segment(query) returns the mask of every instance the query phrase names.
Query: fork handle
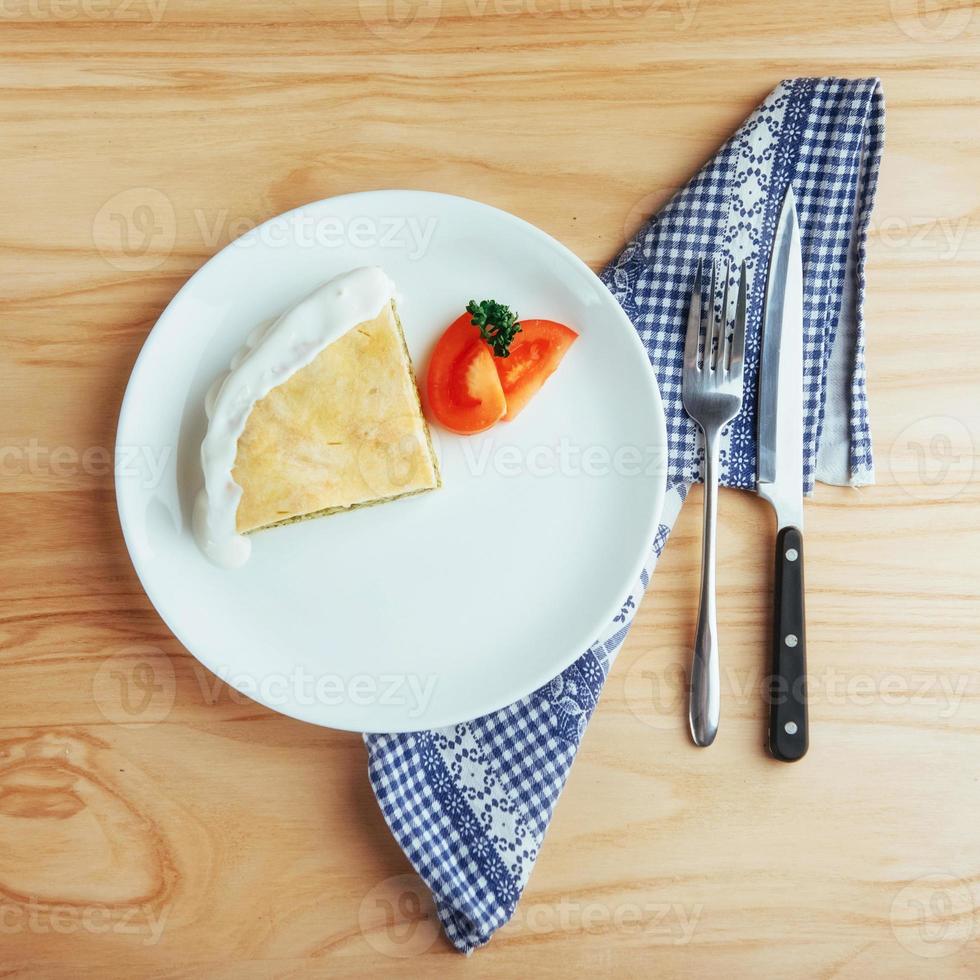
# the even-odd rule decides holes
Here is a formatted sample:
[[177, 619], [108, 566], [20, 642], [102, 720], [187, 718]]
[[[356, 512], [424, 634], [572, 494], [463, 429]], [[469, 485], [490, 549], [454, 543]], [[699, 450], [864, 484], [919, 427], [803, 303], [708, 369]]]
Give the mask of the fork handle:
[[705, 432], [704, 510], [700, 598], [691, 672], [691, 684], [689, 708], [690, 731], [695, 744], [703, 748], [711, 745], [717, 733], [720, 713], [720, 674], [716, 606], [716, 584], [715, 565], [719, 454], [718, 433]]
[[798, 761], [808, 749], [803, 560], [803, 542], [801, 530], [789, 525], [778, 531], [775, 560], [772, 673], [770, 695], [769, 747], [774, 758], [787, 762]]

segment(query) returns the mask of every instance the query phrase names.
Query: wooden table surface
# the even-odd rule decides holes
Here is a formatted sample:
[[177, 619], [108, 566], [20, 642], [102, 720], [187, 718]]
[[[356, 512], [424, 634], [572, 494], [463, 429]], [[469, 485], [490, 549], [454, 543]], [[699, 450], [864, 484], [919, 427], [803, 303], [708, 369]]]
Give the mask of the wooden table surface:
[[[416, 3], [148, 0], [5, 0], [0, 8], [0, 296], [3, 302], [0, 373], [0, 977], [560, 976], [615, 972], [641, 976], [976, 977], [980, 968], [980, 746], [978, 477], [978, 259], [980, 255], [980, 14], [968, 4], [886, 0], [785, 4], [712, 0], [437, 0]], [[304, 202], [356, 190], [401, 186], [464, 194], [515, 212], [559, 238], [597, 269], [618, 252], [629, 232], [687, 179], [780, 79], [800, 74], [881, 75], [888, 106], [887, 146], [869, 250], [868, 355], [879, 485], [859, 491], [821, 486], [807, 509], [812, 747], [799, 766], [776, 765], [762, 751], [771, 515], [754, 497], [722, 493], [720, 611], [724, 642], [722, 733], [712, 750], [695, 750], [686, 737], [683, 681], [696, 605], [700, 493], [690, 499], [592, 722], [516, 919], [469, 961], [438, 937], [426, 902], [371, 796], [360, 737], [299, 724], [246, 700], [210, 675], [172, 638], [141, 590], [119, 533], [109, 467], [117, 412], [132, 363], [156, 318], [192, 271], [250, 225]]]

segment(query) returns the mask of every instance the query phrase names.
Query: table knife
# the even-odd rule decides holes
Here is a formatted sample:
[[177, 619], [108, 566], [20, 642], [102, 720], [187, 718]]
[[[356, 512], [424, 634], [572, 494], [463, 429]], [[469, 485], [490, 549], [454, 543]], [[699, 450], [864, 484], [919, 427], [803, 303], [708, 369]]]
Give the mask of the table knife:
[[805, 646], [803, 555], [803, 274], [799, 223], [791, 187], [783, 202], [774, 237], [767, 282], [759, 376], [758, 415], [758, 494], [774, 507], [777, 527], [773, 597], [772, 667], [770, 691], [769, 751], [776, 759], [789, 762], [801, 759], [808, 747]]

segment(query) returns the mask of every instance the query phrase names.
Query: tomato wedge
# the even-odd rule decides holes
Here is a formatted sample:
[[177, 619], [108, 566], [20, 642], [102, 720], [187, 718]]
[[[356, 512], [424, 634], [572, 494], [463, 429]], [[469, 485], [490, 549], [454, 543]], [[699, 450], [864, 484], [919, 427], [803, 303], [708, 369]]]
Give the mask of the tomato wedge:
[[511, 343], [509, 357], [493, 359], [506, 400], [505, 420], [511, 420], [517, 416], [556, 368], [579, 334], [562, 324], [553, 321], [540, 319], [522, 320], [520, 331]]
[[507, 412], [507, 403], [491, 350], [471, 323], [472, 316], [465, 312], [449, 326], [436, 345], [429, 367], [426, 386], [429, 405], [437, 420], [449, 430], [462, 434], [473, 434], [489, 428]]

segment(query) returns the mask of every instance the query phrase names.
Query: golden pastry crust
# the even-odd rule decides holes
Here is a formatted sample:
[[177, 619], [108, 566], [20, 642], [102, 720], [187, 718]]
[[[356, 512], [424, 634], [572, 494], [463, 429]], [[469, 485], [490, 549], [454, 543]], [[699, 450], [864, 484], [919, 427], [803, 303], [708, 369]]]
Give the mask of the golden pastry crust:
[[375, 319], [360, 324], [320, 352], [314, 360], [255, 404], [239, 439], [233, 477], [243, 491], [236, 517], [237, 529], [241, 533], [424, 492], [442, 485], [438, 465], [415, 385], [411, 362], [394, 304], [390, 302]]

